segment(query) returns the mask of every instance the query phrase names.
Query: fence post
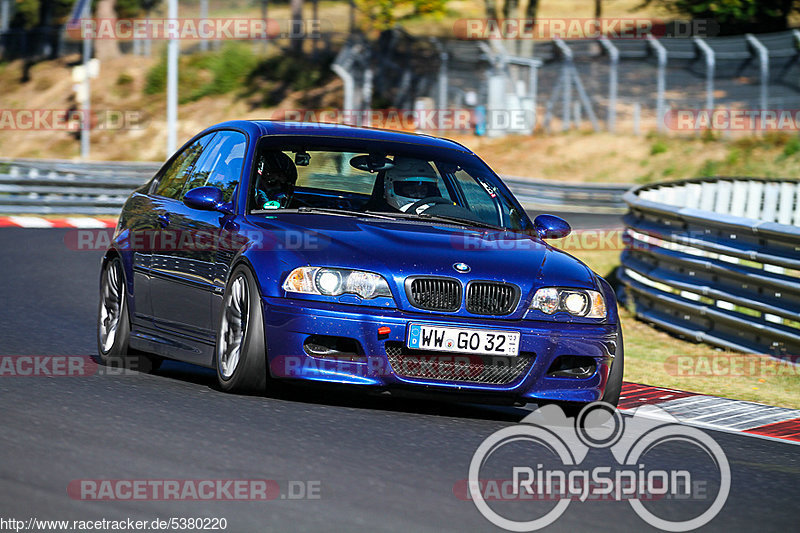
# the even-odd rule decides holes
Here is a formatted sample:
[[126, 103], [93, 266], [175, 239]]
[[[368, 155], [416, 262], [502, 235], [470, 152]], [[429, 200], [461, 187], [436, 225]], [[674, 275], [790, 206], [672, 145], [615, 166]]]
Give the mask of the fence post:
[[[177, 128], [178, 80], [178, 67], [179, 43], [177, 39], [173, 38], [168, 41], [167, 78], [167, 137], [166, 154], [167, 160], [176, 149]], [[178, 0], [169, 0], [168, 9], [168, 18], [175, 21], [178, 17]]]
[[599, 38], [601, 46], [605, 49], [609, 56], [610, 61], [609, 82], [609, 99], [607, 121], [607, 127], [610, 132], [614, 132], [616, 124], [616, 108], [618, 88], [618, 73], [619, 51], [615, 45], [604, 35]]
[[0, 6], [0, 32], [7, 32], [9, 28], [10, 20], [10, 0], [2, 0], [2, 4]]
[[373, 88], [373, 72], [372, 68], [368, 66], [364, 71], [364, 76], [362, 90], [362, 109], [359, 110], [359, 114], [364, 113], [364, 125], [371, 126], [371, 107]]
[[[208, 17], [208, 0], [200, 0], [200, 16], [201, 20], [206, 20]], [[209, 50], [209, 43], [207, 39], [201, 39], [200, 44], [200, 50], [204, 52]]]
[[[88, 35], [84, 35], [82, 46], [83, 76], [83, 88], [84, 98], [82, 104], [82, 111], [83, 119], [81, 123], [80, 141], [81, 159], [86, 161], [90, 155], [91, 100], [90, 77], [90, 63], [92, 51], [92, 40]], [[91, 7], [90, 2], [86, 2], [82, 16], [88, 20], [91, 16]]]
[[657, 94], [656, 103], [657, 125], [657, 131], [662, 132], [665, 127], [665, 82], [666, 68], [668, 56], [667, 52], [663, 45], [655, 38], [651, 34], [647, 34], [647, 39], [649, 44], [656, 53], [658, 65], [657, 72]]
[[758, 54], [761, 80], [760, 95], [760, 105], [762, 110], [766, 110], [768, 106], [768, 94], [769, 72], [769, 56], [767, 48], [752, 34], [746, 34], [745, 36], [752, 51], [754, 51]]
[[556, 37], [553, 42], [562, 54], [561, 90], [563, 91], [562, 96], [562, 131], [568, 131], [571, 125], [570, 121], [571, 107], [571, 102], [572, 98], [571, 93], [570, 68], [572, 62], [573, 56], [572, 52], [566, 44], [560, 39]]
[[341, 64], [334, 63], [331, 67], [335, 74], [336, 74], [342, 79], [344, 92], [343, 113], [344, 117], [347, 117], [347, 114], [353, 110], [354, 90], [354, 82], [353, 77]]
[[437, 84], [438, 93], [437, 98], [437, 103], [438, 111], [437, 115], [443, 112], [448, 106], [448, 65], [449, 55], [439, 40], [435, 38], [430, 39], [438, 51], [440, 62], [438, 73]]
[[697, 36], [694, 36], [693, 39], [695, 44], [704, 56], [706, 65], [706, 107], [709, 112], [714, 108], [714, 95], [713, 97], [714, 83], [715, 55], [713, 50], [711, 48], [704, 40]]

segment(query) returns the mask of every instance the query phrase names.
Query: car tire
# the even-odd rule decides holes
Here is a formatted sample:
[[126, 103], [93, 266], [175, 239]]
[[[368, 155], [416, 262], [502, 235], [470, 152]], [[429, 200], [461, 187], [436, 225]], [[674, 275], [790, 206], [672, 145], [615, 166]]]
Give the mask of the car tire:
[[624, 345], [621, 324], [617, 326], [617, 337], [615, 355], [603, 395], [600, 401], [607, 403], [616, 407], [619, 401], [623, 381], [624, 365]]
[[264, 394], [266, 387], [268, 373], [266, 365], [267, 357], [261, 300], [253, 274], [244, 264], [235, 268], [230, 276], [224, 293], [215, 349], [215, 367], [220, 388], [227, 392], [242, 394]]
[[[616, 408], [620, 398], [623, 379], [624, 367], [624, 346], [621, 325], [617, 325], [617, 337], [615, 354], [606, 384], [603, 395], [598, 401], [606, 403]], [[584, 407], [590, 404], [578, 402], [560, 402], [559, 405], [567, 417], [577, 417]]]
[[149, 373], [159, 368], [163, 359], [159, 357], [147, 354], [131, 349], [129, 345], [130, 337], [130, 320], [128, 300], [122, 263], [118, 257], [114, 257], [104, 263], [101, 273], [97, 323], [97, 349], [100, 360], [105, 366], [115, 366], [145, 373]]

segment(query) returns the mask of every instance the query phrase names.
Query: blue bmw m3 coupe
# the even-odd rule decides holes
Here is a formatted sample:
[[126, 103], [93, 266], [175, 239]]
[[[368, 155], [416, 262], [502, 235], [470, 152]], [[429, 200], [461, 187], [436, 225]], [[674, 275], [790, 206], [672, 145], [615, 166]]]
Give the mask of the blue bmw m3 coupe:
[[498, 176], [470, 150], [455, 142], [428, 136], [336, 125], [258, 121], [231, 121], [212, 126], [193, 137], [127, 200], [102, 265], [98, 317], [98, 352], [104, 362], [119, 357], [143, 370], [156, 368], [165, 357], [216, 369], [220, 389], [235, 392], [262, 392], [278, 381], [330, 382], [381, 393], [438, 395], [455, 400], [517, 403], [558, 402], [575, 407], [597, 400], [617, 404], [623, 375], [623, 342], [614, 294], [610, 285], [580, 261], [546, 242], [568, 235], [571, 226], [558, 217], [542, 214], [532, 221]]

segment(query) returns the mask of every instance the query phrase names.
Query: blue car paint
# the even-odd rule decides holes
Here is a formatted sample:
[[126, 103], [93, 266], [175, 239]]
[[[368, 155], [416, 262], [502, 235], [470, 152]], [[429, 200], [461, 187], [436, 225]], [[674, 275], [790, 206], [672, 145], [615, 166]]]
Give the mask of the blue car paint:
[[[256, 143], [265, 136], [312, 145], [324, 138], [325, 146], [345, 145], [356, 139], [363, 150], [391, 152], [399, 146], [432, 159], [449, 158], [484, 167], [494, 179], [493, 185], [511, 196], [504, 184], [474, 153], [457, 143], [432, 137], [334, 125], [274, 123], [263, 121], [231, 121], [208, 128], [186, 143], [185, 147], [204, 134], [220, 130], [237, 130], [248, 138], [240, 184], [227, 212], [203, 211], [149, 194], [149, 182], [133, 193], [125, 206], [108, 253], [120, 255], [125, 273], [131, 319], [131, 347], [213, 368], [215, 335], [227, 276], [234, 266], [243, 262], [254, 272], [263, 305], [267, 354], [273, 373], [288, 378], [368, 386], [376, 388], [473, 392], [527, 401], [540, 399], [585, 402], [600, 399], [607, 379], [619, 322], [614, 294], [609, 284], [578, 260], [544, 242], [530, 225], [524, 233], [466, 228], [456, 225], [345, 217], [307, 213], [247, 214], [245, 208]], [[405, 342], [408, 325], [413, 322], [521, 332], [520, 350], [537, 354], [530, 369], [510, 384], [496, 385], [402, 377], [392, 372], [383, 346], [386, 341]], [[515, 311], [504, 317], [475, 316], [463, 309], [449, 314], [413, 308], [403, 288], [406, 277], [415, 275], [444, 275], [462, 280], [497, 280], [519, 285], [522, 294]], [[190, 277], [173, 276], [160, 262], [170, 261], [169, 253], [141, 253], [141, 243], [135, 243], [139, 229], [157, 231], [162, 222], [157, 213], [179, 220], [190, 219], [193, 226], [226, 233], [245, 245], [235, 253], [218, 250], [206, 265]], [[363, 300], [353, 295], [330, 297], [284, 293], [281, 285], [291, 269], [308, 265], [358, 269], [382, 274], [388, 281], [393, 297]], [[528, 308], [536, 288], [551, 286], [601, 290], [609, 312], [605, 319], [576, 318], [565, 313], [546, 314]], [[369, 362], [337, 362], [335, 367], [303, 352], [303, 341], [312, 333], [356, 338], [368, 356]], [[547, 377], [546, 372], [555, 358], [563, 354], [591, 356], [598, 368], [589, 378]], [[314, 236], [300, 247], [286, 246], [286, 236]], [[470, 266], [467, 274], [453, 269], [456, 262]], [[278, 367], [291, 356], [291, 373]], [[378, 327], [389, 326], [390, 334], [378, 336]], [[144, 222], [133, 213], [152, 213]]]

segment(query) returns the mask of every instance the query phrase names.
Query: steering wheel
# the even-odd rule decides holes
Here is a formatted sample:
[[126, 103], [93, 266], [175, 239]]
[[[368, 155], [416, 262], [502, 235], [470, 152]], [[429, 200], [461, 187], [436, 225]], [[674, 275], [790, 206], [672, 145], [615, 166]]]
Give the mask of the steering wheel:
[[452, 201], [440, 196], [431, 196], [419, 200], [412, 204], [405, 212], [408, 212], [416, 214], [417, 210], [422, 206], [431, 204], [433, 205], [448, 204], [452, 204]]

